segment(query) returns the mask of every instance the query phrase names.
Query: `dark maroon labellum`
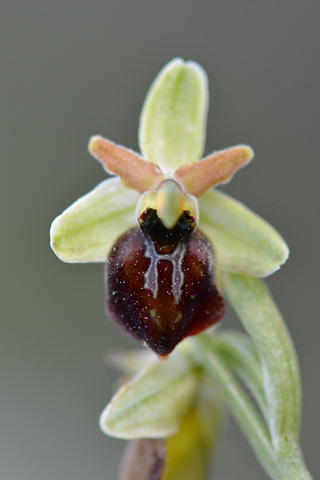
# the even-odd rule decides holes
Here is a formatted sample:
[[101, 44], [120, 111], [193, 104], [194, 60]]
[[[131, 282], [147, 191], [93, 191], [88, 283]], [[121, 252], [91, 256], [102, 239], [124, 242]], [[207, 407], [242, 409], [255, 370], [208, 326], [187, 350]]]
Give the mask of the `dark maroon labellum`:
[[191, 234], [194, 228], [195, 222], [188, 212], [184, 212], [173, 229], [169, 230], [164, 227], [155, 210], [147, 209], [139, 219], [140, 227], [132, 228], [117, 240], [109, 256], [106, 266], [106, 310], [111, 319], [137, 339], [144, 340], [153, 351], [162, 356], [167, 356], [183, 338], [199, 333], [217, 322], [224, 314], [224, 301], [214, 283], [214, 254], [211, 244], [203, 234], [197, 230]]

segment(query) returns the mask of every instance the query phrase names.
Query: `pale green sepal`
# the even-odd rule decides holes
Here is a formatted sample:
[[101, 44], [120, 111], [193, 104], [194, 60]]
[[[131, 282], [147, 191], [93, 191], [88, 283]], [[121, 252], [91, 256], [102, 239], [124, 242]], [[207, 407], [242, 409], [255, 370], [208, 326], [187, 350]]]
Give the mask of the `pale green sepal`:
[[162, 438], [175, 434], [178, 430], [181, 418], [193, 403], [195, 397], [197, 384], [197, 377], [193, 370], [189, 361], [176, 349], [170, 356], [166, 363], [156, 360], [152, 361], [116, 393], [100, 416], [100, 427], [103, 432], [111, 436], [125, 439], [142, 438]]
[[124, 187], [119, 178], [111, 178], [100, 183], [92, 191], [80, 198], [55, 219], [50, 229], [51, 246], [58, 257], [65, 262], [105, 262], [108, 254], [117, 238], [136, 223], [135, 216], [135, 208], [140, 196], [136, 191]]
[[167, 64], [160, 72], [154, 81], [147, 95], [141, 114], [139, 132], [139, 142], [144, 158], [160, 166], [165, 173], [172, 172], [180, 166], [201, 159], [205, 138], [208, 98], [207, 75], [200, 65], [192, 61], [184, 62], [181, 58], [176, 58]]
[[260, 355], [262, 367], [265, 393], [267, 401], [269, 424], [270, 431], [275, 449], [280, 453], [287, 450], [298, 439], [300, 422], [300, 380], [299, 369], [296, 355], [292, 341], [280, 313], [272, 299], [268, 290], [263, 281], [259, 279], [220, 272], [219, 278], [223, 289], [246, 330], [251, 337]]
[[288, 257], [289, 253], [287, 245], [279, 233], [268, 223], [239, 202], [227, 195], [216, 190], [209, 190], [199, 198], [199, 205], [200, 217], [199, 228], [210, 240], [216, 253], [217, 267], [222, 270], [256, 277], [265, 277], [278, 270]]
[[220, 398], [212, 381], [205, 375], [200, 375], [195, 402], [187, 412], [182, 416], [179, 429], [176, 434], [165, 439], [139, 439], [131, 440], [124, 453], [120, 467], [120, 480], [207, 480], [209, 467], [212, 461], [213, 452], [221, 426], [223, 409]]

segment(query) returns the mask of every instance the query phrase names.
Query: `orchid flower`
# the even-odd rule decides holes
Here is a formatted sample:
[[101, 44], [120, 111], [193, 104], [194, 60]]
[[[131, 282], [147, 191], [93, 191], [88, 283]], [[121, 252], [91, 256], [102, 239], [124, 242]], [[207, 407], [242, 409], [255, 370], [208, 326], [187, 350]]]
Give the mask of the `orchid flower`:
[[206, 74], [198, 64], [175, 59], [162, 70], [152, 86], [143, 107], [140, 122], [139, 137], [142, 156], [99, 136], [91, 137], [88, 151], [100, 161], [108, 173], [116, 175], [99, 184], [94, 190], [78, 200], [53, 222], [51, 232], [51, 246], [60, 259], [69, 262], [107, 262], [106, 279], [106, 306], [109, 317], [137, 338], [142, 339], [159, 355], [166, 356], [184, 337], [196, 334], [217, 322], [224, 314], [224, 302], [215, 284], [216, 270], [261, 277], [268, 275], [278, 269], [288, 256], [288, 249], [283, 239], [273, 228], [237, 201], [211, 188], [229, 181], [237, 170], [250, 162], [253, 157], [253, 150], [244, 144], [216, 152], [199, 161], [203, 150], [208, 98]]
[[[288, 257], [288, 247], [279, 233], [269, 224], [242, 204], [216, 189], [218, 185], [228, 183], [236, 172], [253, 160], [253, 149], [245, 144], [214, 152], [201, 160], [204, 148], [208, 100], [207, 75], [197, 63], [174, 59], [162, 69], [149, 90], [141, 114], [139, 130], [140, 154], [99, 136], [90, 138], [88, 150], [112, 177], [103, 181], [90, 192], [79, 199], [54, 220], [51, 229], [51, 247], [59, 258], [66, 262], [105, 262], [105, 283], [106, 309], [108, 316], [128, 333], [147, 344], [157, 355], [143, 360], [140, 371], [117, 393], [101, 415], [100, 426], [105, 433], [117, 437], [137, 440], [134, 456], [147, 452], [159, 459], [157, 477], [152, 476], [153, 462], [144, 471], [133, 476], [129, 453], [125, 464], [123, 478], [138, 479], [205, 479], [206, 467], [186, 478], [185, 464], [176, 461], [172, 477], [165, 467], [164, 447], [173, 452], [171, 438], [179, 439], [182, 430], [190, 441], [182, 447], [184, 458], [192, 458], [191, 450], [201, 452], [193, 445], [201, 443], [206, 435], [197, 420], [191, 430], [186, 427], [188, 418], [198, 418], [199, 395], [203, 385], [203, 375], [211, 377], [266, 472], [275, 480], [310, 480], [311, 476], [305, 467], [298, 441], [301, 408], [299, 368], [294, 347], [282, 318], [261, 279], [278, 270]], [[230, 301], [248, 335], [232, 332], [205, 331], [220, 320], [224, 313], [224, 295]], [[208, 445], [214, 445], [214, 438], [209, 436]], [[187, 337], [193, 337], [190, 341], [179, 343]], [[136, 439], [153, 439], [141, 443]], [[250, 398], [242, 384], [251, 392]]]

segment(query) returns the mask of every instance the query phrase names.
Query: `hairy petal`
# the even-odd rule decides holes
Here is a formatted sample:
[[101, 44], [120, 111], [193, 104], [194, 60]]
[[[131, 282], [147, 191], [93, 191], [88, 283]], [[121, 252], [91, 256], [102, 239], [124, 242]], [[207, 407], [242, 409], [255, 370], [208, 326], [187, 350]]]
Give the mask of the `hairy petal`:
[[135, 208], [140, 195], [133, 190], [124, 187], [119, 178], [111, 178], [102, 182], [87, 194], [80, 198], [55, 219], [50, 229], [51, 246], [58, 257], [65, 262], [105, 262], [108, 254], [116, 239], [128, 229], [136, 223], [135, 216]]
[[179, 167], [174, 173], [174, 178], [182, 184], [187, 192], [197, 197], [201, 195], [207, 190], [220, 184], [228, 183], [239, 169], [247, 165], [252, 159], [254, 155], [252, 148], [246, 145], [238, 145], [224, 150], [214, 152], [210, 155], [202, 160], [186, 165]]
[[119, 176], [128, 188], [132, 188], [142, 193], [150, 189], [162, 180], [164, 176], [163, 172], [155, 165], [143, 159], [136, 153], [120, 145], [118, 145], [100, 136], [96, 135], [91, 138], [88, 145], [88, 150], [103, 166], [108, 173], [114, 174]]
[[239, 202], [233, 199], [227, 195], [216, 190], [210, 190], [199, 198], [199, 204], [200, 216], [199, 229], [205, 233], [214, 247], [217, 259], [217, 268], [234, 273], [257, 277], [265, 277], [278, 270], [288, 257], [289, 253], [287, 245], [279, 233], [268, 223]]

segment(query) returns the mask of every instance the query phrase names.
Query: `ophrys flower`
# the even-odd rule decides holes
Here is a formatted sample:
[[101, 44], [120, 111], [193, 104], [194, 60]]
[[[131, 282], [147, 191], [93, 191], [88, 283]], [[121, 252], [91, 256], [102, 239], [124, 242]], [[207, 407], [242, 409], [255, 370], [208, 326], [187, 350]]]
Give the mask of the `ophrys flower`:
[[206, 73], [195, 63], [175, 59], [162, 70], [152, 85], [145, 102], [140, 119], [139, 140], [142, 156], [99, 136], [92, 137], [89, 143], [89, 152], [101, 162], [107, 172], [116, 176], [101, 183], [91, 192], [78, 200], [53, 222], [51, 230], [51, 246], [61, 260], [69, 262], [106, 262], [106, 306], [109, 316], [135, 337], [145, 341], [158, 355], [167, 356], [183, 338], [200, 332], [218, 321], [224, 313], [224, 303], [215, 282], [216, 272], [220, 270], [252, 276], [263, 277], [277, 270], [288, 256], [288, 249], [282, 237], [268, 224], [232, 198], [212, 188], [229, 181], [235, 172], [252, 160], [253, 150], [244, 144], [216, 152], [201, 160], [204, 142], [208, 97]]

